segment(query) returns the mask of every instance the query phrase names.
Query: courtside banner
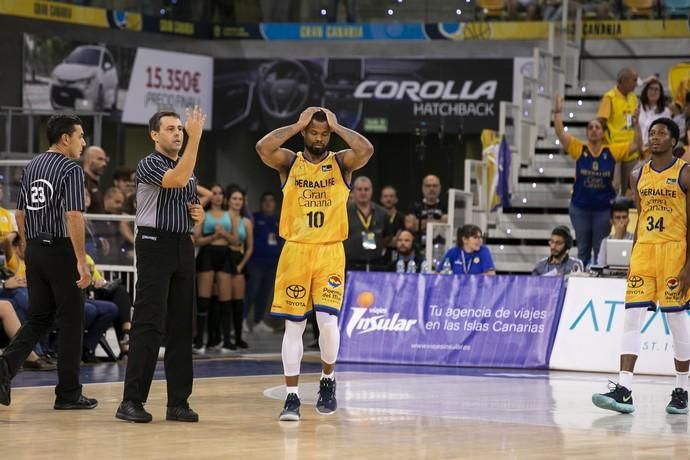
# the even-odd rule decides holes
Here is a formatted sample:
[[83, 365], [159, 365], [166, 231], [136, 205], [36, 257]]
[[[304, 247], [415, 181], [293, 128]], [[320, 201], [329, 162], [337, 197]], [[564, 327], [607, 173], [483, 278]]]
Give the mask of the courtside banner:
[[138, 47], [129, 84], [128, 95], [124, 107], [122, 122], [146, 125], [154, 113], [161, 110], [173, 110], [184, 117], [184, 110], [197, 105], [203, 108], [207, 115], [205, 129], [211, 129], [212, 124], [213, 88], [213, 58], [206, 56], [157, 50]]
[[[550, 363], [552, 369], [611, 372], [615, 373], [619, 371], [619, 359], [624, 322], [626, 279], [584, 278], [570, 278], [568, 285], [563, 308]], [[673, 346], [666, 314], [659, 312], [648, 312], [641, 328], [642, 340], [641, 352], [636, 364], [636, 373], [659, 374], [673, 374]]]
[[343, 310], [340, 318], [341, 340], [339, 360], [347, 362], [526, 368], [543, 368], [547, 366], [562, 302], [563, 280], [559, 277], [430, 275], [350, 272], [347, 277]]

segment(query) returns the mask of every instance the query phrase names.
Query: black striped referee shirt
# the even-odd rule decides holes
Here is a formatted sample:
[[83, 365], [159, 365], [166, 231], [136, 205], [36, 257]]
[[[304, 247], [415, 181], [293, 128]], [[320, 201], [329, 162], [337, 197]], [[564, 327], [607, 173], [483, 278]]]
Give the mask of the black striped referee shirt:
[[78, 163], [62, 154], [50, 151], [37, 155], [24, 169], [20, 185], [17, 209], [25, 213], [25, 230], [27, 239], [38, 239], [40, 233], [48, 233], [55, 238], [64, 238], [69, 236], [64, 214], [68, 211], [84, 211], [84, 172]]
[[183, 188], [162, 188], [163, 177], [167, 170], [176, 168], [177, 162], [158, 152], [153, 152], [139, 162], [136, 173], [136, 201], [137, 205], [136, 218], [136, 226], [141, 227], [148, 227], [174, 233], [193, 233], [194, 223], [187, 208], [187, 203], [200, 204], [196, 189], [197, 181], [194, 174]]

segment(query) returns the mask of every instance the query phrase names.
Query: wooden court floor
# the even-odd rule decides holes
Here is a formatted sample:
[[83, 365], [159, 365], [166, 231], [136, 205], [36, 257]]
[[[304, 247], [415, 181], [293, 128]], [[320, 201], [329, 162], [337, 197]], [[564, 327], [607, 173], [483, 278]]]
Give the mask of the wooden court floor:
[[0, 450], [2, 459], [243, 459], [458, 459], [470, 458], [601, 459], [690, 459], [690, 439], [687, 416], [668, 416], [663, 412], [672, 381], [662, 377], [641, 378], [634, 388], [637, 410], [633, 415], [614, 415], [591, 406], [590, 393], [605, 389], [606, 376], [593, 374], [553, 373], [538, 375], [489, 371], [476, 375], [437, 375], [402, 373], [346, 371], [337, 373], [340, 410], [330, 418], [317, 415], [314, 409], [318, 375], [304, 375], [301, 382], [302, 420], [296, 423], [276, 421], [284, 396], [280, 375], [197, 378], [190, 405], [200, 413], [200, 424], [165, 422], [165, 389], [163, 381], [155, 381], [147, 408], [155, 416], [152, 424], [129, 424], [113, 418], [122, 390], [122, 382], [85, 385], [84, 394], [99, 399], [100, 407], [91, 411], [53, 411], [53, 387], [14, 388], [12, 407], [0, 407]]

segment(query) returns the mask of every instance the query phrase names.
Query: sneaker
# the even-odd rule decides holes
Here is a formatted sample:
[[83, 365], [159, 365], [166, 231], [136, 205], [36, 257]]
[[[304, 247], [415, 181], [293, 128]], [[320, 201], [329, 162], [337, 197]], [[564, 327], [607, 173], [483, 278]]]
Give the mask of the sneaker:
[[43, 371], [51, 371], [57, 369], [57, 365], [49, 362], [40, 356], [37, 360], [33, 361], [26, 360], [22, 365], [22, 369], [28, 370]]
[[633, 400], [631, 390], [614, 382], [609, 381], [609, 386], [610, 392], [603, 394], [596, 394], [592, 395], [592, 401], [594, 405], [600, 408], [616, 411], [622, 413], [630, 413], [634, 412]]
[[287, 397], [282, 411], [281, 412], [279, 418], [280, 421], [300, 421], [300, 410], [299, 410], [301, 403], [299, 397], [294, 393], [290, 393]]
[[93, 409], [98, 406], [98, 401], [92, 398], [88, 398], [81, 394], [76, 401], [69, 401], [58, 398], [55, 399], [54, 406], [54, 410], [84, 410]]
[[203, 346], [199, 347], [193, 346], [192, 349], [192, 354], [195, 355], [204, 355], [206, 351], [206, 348]]
[[665, 409], [668, 414], [688, 414], [688, 391], [684, 390], [681, 388], [675, 388], [671, 394], [671, 400]]
[[261, 322], [256, 323], [253, 328], [253, 331], [257, 333], [273, 333], [274, 329], [267, 325], [264, 321], [259, 321]]
[[189, 407], [190, 406], [186, 403], [178, 406], [168, 407], [166, 411], [166, 420], [171, 421], [190, 422], [194, 423], [199, 421], [199, 417], [197, 413]]
[[141, 402], [130, 400], [123, 400], [118, 407], [116, 414], [116, 418], [129, 422], [142, 423], [147, 423], [152, 421], [152, 415], [145, 410]]
[[319, 397], [316, 406], [317, 412], [322, 415], [330, 415], [336, 412], [337, 406], [337, 402], [335, 397], [336, 387], [335, 379], [323, 378], [320, 381]]

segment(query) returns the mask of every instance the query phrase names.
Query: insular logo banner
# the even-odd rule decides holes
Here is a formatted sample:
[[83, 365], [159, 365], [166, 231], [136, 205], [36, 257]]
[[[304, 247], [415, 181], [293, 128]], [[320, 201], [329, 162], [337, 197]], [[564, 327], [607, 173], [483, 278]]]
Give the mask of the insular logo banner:
[[375, 307], [375, 295], [370, 291], [363, 291], [357, 295], [356, 300], [357, 306], [352, 308], [352, 313], [346, 327], [346, 333], [348, 337], [352, 336], [353, 332], [357, 334], [364, 334], [377, 331], [394, 332], [408, 332], [418, 321], [415, 319], [409, 319], [401, 318], [399, 313], [395, 313], [391, 316], [387, 308], [379, 308]]

